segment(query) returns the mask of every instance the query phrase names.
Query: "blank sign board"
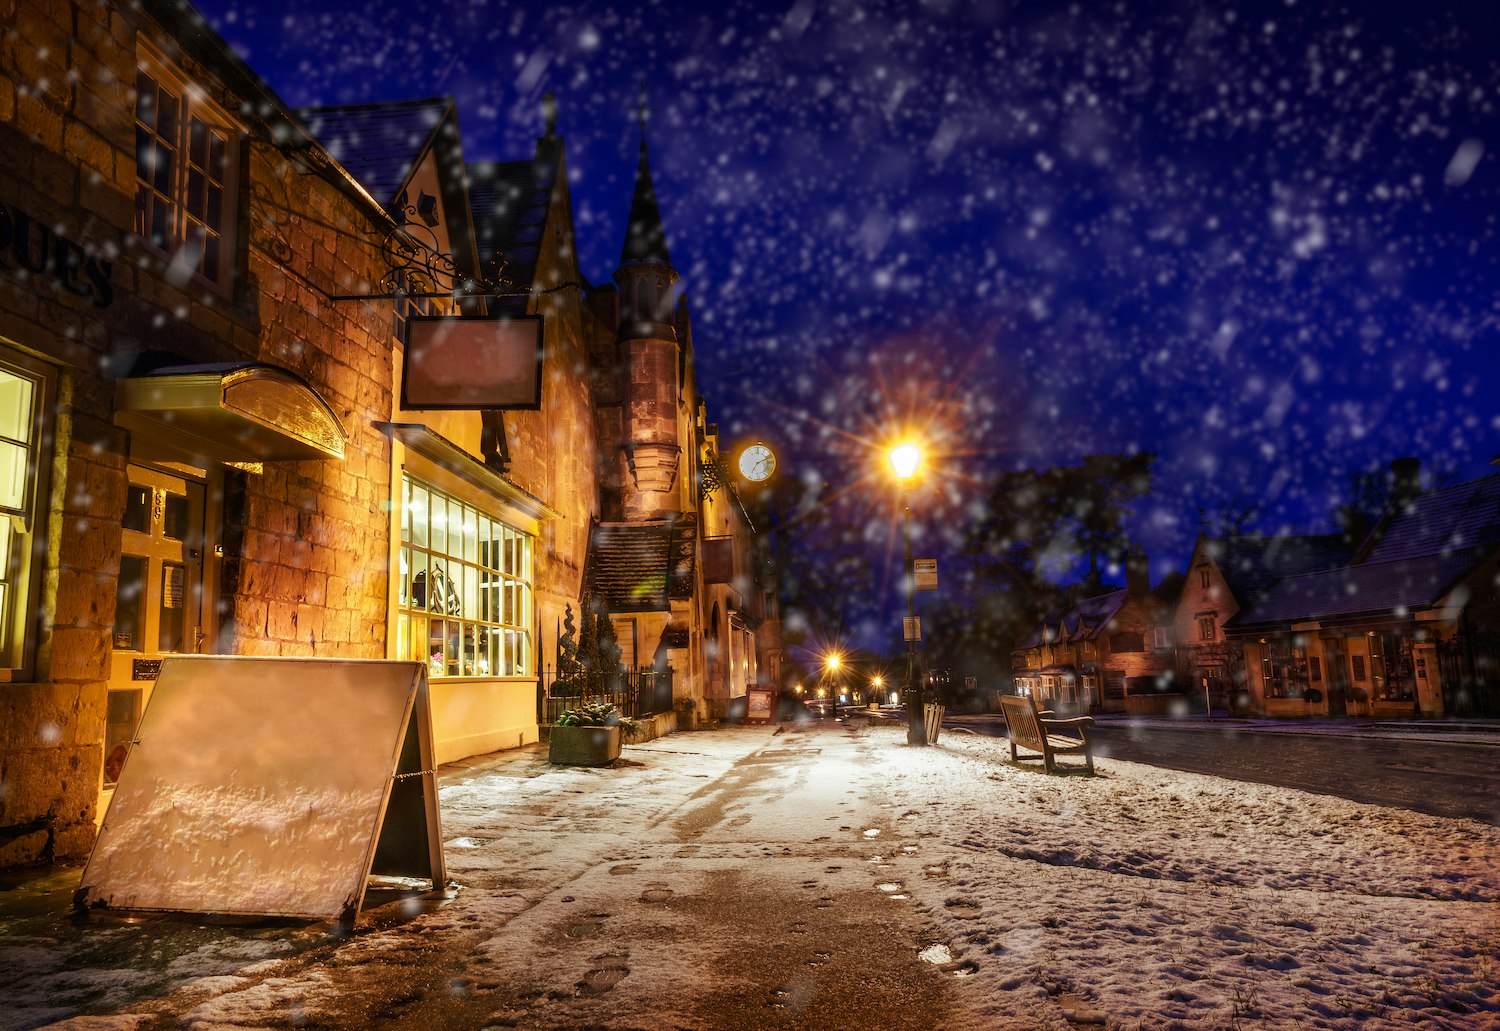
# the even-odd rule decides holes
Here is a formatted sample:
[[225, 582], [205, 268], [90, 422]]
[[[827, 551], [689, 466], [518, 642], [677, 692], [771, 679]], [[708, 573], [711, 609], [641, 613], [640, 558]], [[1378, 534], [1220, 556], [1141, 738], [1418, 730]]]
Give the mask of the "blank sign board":
[[424, 879], [441, 888], [444, 881], [425, 667], [419, 662], [170, 655], [163, 664], [75, 898], [77, 906], [353, 921], [371, 872]]

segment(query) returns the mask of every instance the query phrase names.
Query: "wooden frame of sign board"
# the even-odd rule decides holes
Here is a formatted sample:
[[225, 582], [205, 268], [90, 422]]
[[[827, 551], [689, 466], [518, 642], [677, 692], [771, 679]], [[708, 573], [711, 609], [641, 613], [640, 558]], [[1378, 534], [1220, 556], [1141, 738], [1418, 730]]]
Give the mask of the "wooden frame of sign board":
[[163, 662], [73, 902], [76, 910], [110, 909], [326, 920], [353, 925], [373, 875], [429, 881], [434, 891], [446, 888], [436, 785], [428, 687], [424, 663], [378, 660], [170, 655]]

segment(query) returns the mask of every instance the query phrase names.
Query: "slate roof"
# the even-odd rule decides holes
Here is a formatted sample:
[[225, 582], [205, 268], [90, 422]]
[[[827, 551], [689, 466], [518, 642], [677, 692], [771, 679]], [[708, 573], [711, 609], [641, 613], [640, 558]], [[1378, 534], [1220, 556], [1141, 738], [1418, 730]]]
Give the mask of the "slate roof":
[[1274, 537], [1236, 536], [1209, 539], [1205, 545], [1242, 609], [1250, 606], [1276, 583], [1290, 576], [1336, 568], [1348, 559], [1349, 549], [1339, 534]]
[[541, 238], [550, 206], [557, 165], [549, 147], [544, 140], [535, 159], [509, 162], [476, 162], [465, 165], [477, 248], [482, 266], [487, 270], [497, 253], [505, 262], [505, 274], [519, 292], [529, 291], [533, 283]]
[[[1020, 643], [1015, 646], [1015, 650], [1030, 650], [1056, 638], [1047, 635], [1061, 625], [1070, 639], [1085, 640], [1097, 638], [1111, 619], [1117, 614], [1128, 598], [1128, 592], [1123, 588], [1090, 597], [1051, 613], [1034, 627]], [[1081, 622], [1084, 629], [1082, 636], [1077, 636]]]
[[1363, 562], [1387, 562], [1417, 557], [1449, 554], [1472, 548], [1487, 549], [1500, 544], [1500, 472], [1466, 483], [1421, 494], [1385, 525], [1378, 539], [1364, 558]]
[[1380, 536], [1362, 559], [1335, 568], [1282, 578], [1228, 622], [1234, 628], [1404, 610], [1409, 612], [1433, 606], [1500, 545], [1500, 473], [1422, 495], [1381, 524]]
[[1405, 609], [1409, 611], [1431, 607], [1474, 567], [1484, 554], [1479, 548], [1439, 556], [1423, 555], [1385, 563], [1365, 563], [1286, 579], [1275, 586], [1262, 598], [1229, 621], [1236, 628], [1263, 624], [1338, 617]]
[[668, 611], [672, 599], [691, 597], [696, 553], [696, 524], [691, 514], [673, 518], [638, 522], [602, 522], [594, 525], [590, 543], [589, 578], [593, 590], [603, 595], [611, 612], [646, 611]]
[[342, 166], [380, 203], [387, 204], [393, 200], [442, 119], [452, 106], [450, 98], [430, 98], [417, 100], [356, 105], [303, 108], [297, 112], [309, 131]]

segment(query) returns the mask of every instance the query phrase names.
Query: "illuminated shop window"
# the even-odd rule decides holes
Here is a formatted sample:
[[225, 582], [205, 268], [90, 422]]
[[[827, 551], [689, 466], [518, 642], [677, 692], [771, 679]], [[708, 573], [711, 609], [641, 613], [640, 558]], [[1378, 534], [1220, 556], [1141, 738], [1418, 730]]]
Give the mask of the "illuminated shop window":
[[534, 677], [532, 626], [534, 539], [481, 510], [409, 476], [402, 477], [401, 540], [397, 578], [397, 658], [427, 661], [429, 677]]
[[0, 347], [0, 678], [12, 679], [27, 667], [32, 641], [27, 638], [39, 569], [36, 552], [38, 544], [45, 539], [45, 527], [38, 524], [46, 507], [40, 507], [45, 467], [40, 445], [51, 437], [53, 379], [48, 367]]
[[227, 284], [234, 256], [235, 196], [238, 132], [229, 118], [201, 92], [163, 61], [144, 51], [137, 71], [135, 123], [137, 177], [134, 228], [137, 235], [171, 260], [172, 264], [222, 287]]

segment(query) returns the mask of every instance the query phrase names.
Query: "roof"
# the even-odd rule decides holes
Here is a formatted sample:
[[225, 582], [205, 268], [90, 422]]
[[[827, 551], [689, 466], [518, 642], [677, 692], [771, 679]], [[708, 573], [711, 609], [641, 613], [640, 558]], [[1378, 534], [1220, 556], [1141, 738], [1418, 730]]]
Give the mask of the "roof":
[[530, 160], [506, 162], [479, 162], [466, 164], [469, 194], [477, 247], [482, 265], [488, 269], [497, 253], [505, 263], [503, 273], [520, 292], [529, 291], [534, 278], [540, 243], [550, 207], [557, 165], [549, 146], [539, 145], [536, 157]]
[[672, 518], [639, 522], [602, 522], [594, 526], [590, 544], [589, 579], [593, 590], [603, 596], [612, 612], [670, 610], [670, 600], [691, 597], [696, 553], [696, 521], [690, 513]]
[[1367, 563], [1396, 561], [1422, 556], [1443, 556], [1473, 548], [1488, 549], [1500, 543], [1500, 472], [1468, 482], [1419, 495], [1387, 522], [1380, 536], [1363, 560]]
[[[1128, 598], [1126, 589], [1117, 589], [1106, 593], [1090, 597], [1051, 613], [1034, 627], [1015, 647], [1019, 651], [1035, 648], [1056, 639], [1054, 629], [1060, 627], [1065, 630], [1070, 639], [1084, 640], [1097, 638], [1111, 619], [1117, 614]], [[1078, 637], [1081, 622], [1084, 633]]]
[[621, 256], [621, 265], [639, 261], [651, 261], [671, 265], [659, 208], [652, 182], [644, 138], [641, 144], [633, 198]]
[[1289, 576], [1335, 568], [1347, 561], [1349, 550], [1340, 534], [1273, 537], [1239, 536], [1206, 539], [1204, 546], [1215, 562], [1242, 608], [1252, 604], [1275, 584]]
[[1286, 576], [1263, 588], [1229, 623], [1232, 628], [1397, 611], [1411, 612], [1433, 606], [1500, 546], [1500, 477], [1500, 473], [1419, 495], [1384, 521], [1380, 535], [1363, 557], [1334, 567]]
[[298, 115], [327, 151], [379, 202], [388, 203], [394, 200], [441, 122], [453, 105], [450, 98], [430, 98], [416, 100], [343, 106], [300, 108]]
[[1412, 611], [1428, 608], [1437, 602], [1483, 558], [1486, 549], [1474, 548], [1439, 556], [1421, 555], [1390, 562], [1366, 563], [1283, 579], [1249, 607], [1234, 615], [1228, 625], [1235, 628], [1401, 610]]

